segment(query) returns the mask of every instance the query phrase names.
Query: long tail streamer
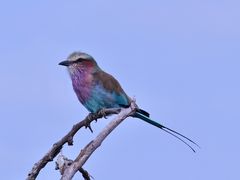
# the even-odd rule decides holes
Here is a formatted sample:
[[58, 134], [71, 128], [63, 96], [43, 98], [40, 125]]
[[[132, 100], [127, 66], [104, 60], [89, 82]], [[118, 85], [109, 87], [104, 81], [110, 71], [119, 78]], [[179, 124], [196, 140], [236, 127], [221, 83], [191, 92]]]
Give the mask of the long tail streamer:
[[[187, 140], [195, 145], [200, 148], [200, 146], [192, 140], [185, 136], [181, 134], [176, 131], [173, 130], [158, 123], [152, 120], [148, 117], [144, 115], [139, 112], [136, 112], [134, 116], [135, 117], [139, 118], [144, 121], [149, 123], [157, 127], [170, 134], [182, 142], [186, 145], [194, 152], [196, 152], [194, 148], [188, 143], [184, 140], [182, 139], [183, 138], [186, 139]], [[183, 137], [181, 138], [179, 136], [180, 136]], [[177, 135], [178, 135], [180, 135], [178, 136]]]

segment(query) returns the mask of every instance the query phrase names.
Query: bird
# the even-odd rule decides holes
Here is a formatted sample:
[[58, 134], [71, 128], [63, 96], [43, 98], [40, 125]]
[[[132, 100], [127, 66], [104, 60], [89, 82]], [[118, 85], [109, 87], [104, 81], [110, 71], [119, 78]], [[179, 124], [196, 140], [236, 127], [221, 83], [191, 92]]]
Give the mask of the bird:
[[[91, 113], [96, 113], [104, 109], [111, 108], [120, 108], [129, 107], [132, 99], [127, 95], [123, 89], [118, 81], [111, 75], [106, 72], [100, 68], [95, 59], [90, 55], [86, 53], [79, 51], [75, 51], [68, 56], [65, 60], [60, 62], [59, 65], [66, 66], [68, 70], [70, 77], [72, 81], [73, 90], [74, 90], [80, 103]], [[190, 148], [194, 152], [196, 152], [194, 148], [189, 144], [191, 143], [199, 147], [197, 143], [185, 136], [176, 131], [169, 128], [151, 119], [149, 113], [143, 109], [137, 108], [136, 112], [132, 116], [132, 117], [140, 119], [152, 125], [157, 127], [170, 134], [182, 142]]]

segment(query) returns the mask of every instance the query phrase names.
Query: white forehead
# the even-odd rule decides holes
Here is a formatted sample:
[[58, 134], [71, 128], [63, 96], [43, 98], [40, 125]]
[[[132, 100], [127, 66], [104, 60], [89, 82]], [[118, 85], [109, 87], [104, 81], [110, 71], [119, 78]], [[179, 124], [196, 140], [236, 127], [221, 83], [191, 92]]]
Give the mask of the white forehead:
[[68, 61], [75, 61], [80, 58], [85, 59], [93, 59], [93, 57], [85, 53], [81, 52], [72, 52], [74, 53], [70, 54], [68, 58], [67, 57]]

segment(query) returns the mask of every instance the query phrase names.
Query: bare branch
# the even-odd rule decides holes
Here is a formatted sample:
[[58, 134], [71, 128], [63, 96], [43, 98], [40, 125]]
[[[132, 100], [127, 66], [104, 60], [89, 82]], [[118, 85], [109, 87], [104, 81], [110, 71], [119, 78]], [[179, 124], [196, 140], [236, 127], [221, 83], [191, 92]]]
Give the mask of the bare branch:
[[92, 141], [82, 150], [78, 156], [71, 165], [64, 170], [64, 173], [61, 179], [62, 180], [71, 180], [77, 171], [81, 168], [91, 155], [101, 144], [108, 135], [125, 119], [129, 116], [134, 114], [136, 110], [137, 106], [135, 103], [136, 102], [132, 102], [130, 107], [126, 109], [121, 109], [121, 112], [104, 128], [102, 132], [100, 132], [98, 136]]
[[[58, 156], [56, 163], [56, 170], [59, 170], [61, 174], [62, 176], [66, 168], [68, 168], [73, 162], [73, 160], [69, 159], [63, 155], [62, 154]], [[82, 168], [79, 169], [80, 174], [81, 172], [84, 179], [85, 180], [90, 180], [91, 178], [90, 179], [90, 174], [85, 170]]]
[[105, 110], [95, 114], [89, 114], [85, 119], [74, 125], [70, 131], [60, 140], [54, 144], [53, 145], [51, 149], [36, 163], [34, 165], [32, 169], [29, 173], [27, 178], [25, 179], [30, 180], [35, 180], [42, 168], [43, 169], [45, 167], [48, 162], [53, 161], [54, 158], [58, 155], [62, 148], [64, 144], [68, 143], [68, 145], [73, 145], [73, 138], [74, 136], [80, 128], [84, 127], [89, 128], [92, 132], [90, 124], [93, 121], [103, 117], [106, 117], [107, 115], [116, 114], [120, 112], [120, 109], [118, 108], [113, 108], [111, 109], [105, 109]]

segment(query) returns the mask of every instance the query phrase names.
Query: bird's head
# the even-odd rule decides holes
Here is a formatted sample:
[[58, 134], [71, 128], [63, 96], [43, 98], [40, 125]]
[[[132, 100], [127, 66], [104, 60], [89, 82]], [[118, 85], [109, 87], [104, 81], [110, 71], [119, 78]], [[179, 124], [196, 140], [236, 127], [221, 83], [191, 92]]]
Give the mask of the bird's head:
[[74, 52], [72, 53], [68, 56], [67, 60], [65, 60], [59, 63], [59, 65], [67, 66], [69, 69], [82, 68], [94, 67], [98, 67], [97, 63], [96, 62], [93, 57], [86, 53], [80, 52]]

